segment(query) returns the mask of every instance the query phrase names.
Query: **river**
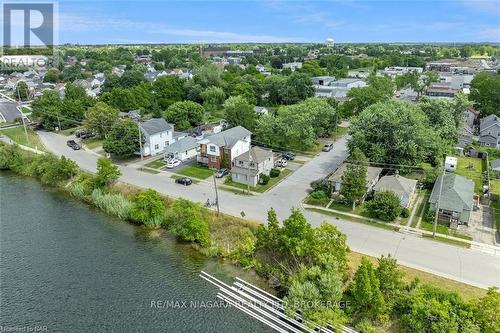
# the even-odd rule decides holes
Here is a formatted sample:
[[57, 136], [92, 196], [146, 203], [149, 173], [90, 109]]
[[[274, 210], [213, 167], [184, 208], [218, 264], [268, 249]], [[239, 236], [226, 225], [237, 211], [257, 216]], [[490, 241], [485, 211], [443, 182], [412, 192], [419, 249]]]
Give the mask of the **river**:
[[198, 277], [200, 270], [205, 270], [228, 282], [237, 275], [246, 279], [252, 279], [231, 265], [205, 257], [196, 252], [188, 245], [180, 244], [161, 231], [148, 231], [103, 214], [61, 192], [41, 186], [37, 181], [0, 172], [0, 325], [3, 331], [18, 329], [54, 332], [271, 332], [268, 328], [233, 308], [208, 307], [214, 301], [217, 289]]

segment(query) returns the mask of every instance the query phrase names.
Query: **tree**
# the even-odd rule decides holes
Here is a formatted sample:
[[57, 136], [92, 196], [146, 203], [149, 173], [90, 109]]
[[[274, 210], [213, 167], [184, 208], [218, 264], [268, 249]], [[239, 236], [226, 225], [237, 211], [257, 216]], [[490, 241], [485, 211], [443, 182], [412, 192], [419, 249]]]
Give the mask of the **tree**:
[[163, 221], [165, 213], [165, 206], [162, 198], [159, 193], [151, 189], [145, 190], [147, 191], [142, 191], [135, 195], [132, 201], [131, 217], [134, 221], [142, 223], [149, 227], [159, 227]]
[[500, 333], [500, 314], [498, 310], [500, 307], [500, 293], [497, 288], [488, 288], [487, 294], [475, 302], [473, 303], [474, 309], [474, 316], [477, 322], [480, 326], [483, 332]]
[[278, 57], [276, 56], [271, 59], [271, 65], [273, 68], [280, 69], [283, 67], [283, 61]]
[[422, 162], [428, 161], [433, 163], [440, 158], [439, 151], [443, 145], [439, 145], [438, 137], [432, 129], [425, 114], [418, 105], [402, 102], [391, 101], [372, 105], [359, 114], [354, 120], [350, 128], [351, 137], [348, 142], [348, 146], [351, 151], [355, 148], [359, 148], [371, 162], [407, 165], [418, 165]]
[[194, 84], [200, 85], [203, 89], [207, 88], [211, 86], [221, 86], [221, 72], [215, 65], [210, 63], [211, 64], [206, 64], [196, 69], [193, 79]]
[[146, 81], [144, 74], [142, 71], [135, 69], [131, 70], [129, 70], [125, 71], [119, 79], [118, 81], [120, 86], [127, 88], [133, 87], [138, 85]]
[[56, 68], [51, 68], [49, 69], [48, 69], [44, 77], [44, 82], [56, 83], [59, 82], [60, 76], [60, 71]]
[[206, 111], [215, 111], [219, 110], [224, 102], [226, 96], [223, 89], [219, 87], [213, 86], [211, 86], [204, 90], [201, 94], [201, 96], [203, 100], [203, 105]]
[[459, 130], [463, 122], [463, 114], [465, 109], [460, 110], [462, 111], [455, 110], [453, 103], [451, 101], [443, 100], [434, 100], [424, 99], [418, 104], [427, 116], [429, 121], [430, 126], [434, 129], [435, 133], [444, 141], [448, 141], [449, 145], [455, 144], [458, 140]]
[[483, 72], [476, 74], [471, 82], [471, 86], [469, 98], [475, 103], [475, 107], [480, 111], [482, 117], [493, 114], [500, 116], [500, 94], [497, 92], [500, 91], [500, 74], [494, 74]]
[[204, 113], [204, 108], [200, 104], [190, 101], [183, 101], [181, 102], [176, 102], [170, 106], [168, 108], [163, 114], [163, 117], [169, 122], [174, 123], [176, 127], [180, 130], [184, 130], [190, 128], [190, 127], [199, 125], [202, 122]]
[[419, 95], [419, 96], [425, 93], [425, 92], [429, 87], [432, 83], [437, 82], [439, 79], [439, 75], [437, 72], [433, 71], [428, 71], [423, 74], [422, 82], [419, 85], [419, 87], [417, 91]]
[[113, 125], [117, 122], [118, 118], [118, 111], [105, 103], [99, 102], [92, 107], [87, 110], [85, 117], [84, 126], [90, 131], [96, 133], [100, 137], [106, 137]]
[[359, 318], [365, 318], [374, 319], [386, 313], [386, 306], [380, 287], [379, 281], [372, 263], [365, 257], [363, 257], [360, 265], [355, 273], [353, 281], [350, 286], [349, 289], [353, 302], [354, 314]]
[[178, 77], [174, 76], [166, 75], [168, 76], [160, 76], [153, 82], [152, 87], [155, 96], [161, 109], [164, 110], [174, 103], [180, 101], [185, 100], [187, 94], [185, 89], [183, 80]]
[[119, 157], [129, 157], [134, 155], [140, 149], [139, 140], [139, 131], [137, 123], [130, 119], [123, 119], [118, 121], [112, 126], [110, 131], [102, 146], [106, 152]]
[[390, 254], [386, 257], [382, 256], [378, 259], [378, 266], [376, 270], [376, 274], [379, 280], [380, 284], [380, 289], [384, 297], [385, 302], [389, 308], [387, 309], [391, 309], [394, 305], [400, 298], [404, 290], [405, 284], [403, 280], [404, 274], [398, 267], [396, 259], [392, 258]]
[[390, 77], [379, 77], [371, 75], [368, 80], [368, 86], [359, 88], [350, 89], [347, 94], [348, 101], [342, 105], [342, 109], [345, 116], [356, 114], [358, 114], [369, 106], [379, 102], [391, 100], [395, 87], [394, 83]]
[[294, 104], [298, 102], [306, 99], [310, 97], [314, 96], [314, 88], [312, 82], [310, 78], [307, 74], [295, 72], [289, 76], [286, 81], [286, 86], [282, 88], [283, 90], [283, 95], [282, 99], [285, 104]]
[[349, 163], [346, 165], [346, 169], [342, 175], [340, 193], [348, 202], [352, 204], [354, 210], [355, 203], [359, 200], [366, 194], [367, 178], [367, 160], [365, 155], [358, 148], [354, 148], [352, 153], [349, 159]]
[[234, 127], [237, 126], [242, 126], [246, 128], [251, 131], [253, 131], [255, 127], [257, 116], [252, 105], [248, 103], [244, 97], [240, 96], [234, 96], [227, 99], [224, 103], [223, 107], [226, 119], [230, 126]]
[[112, 163], [110, 159], [104, 158], [99, 158], [97, 161], [97, 172], [94, 178], [94, 183], [96, 187], [101, 188], [112, 185], [121, 175], [121, 173], [118, 167]]
[[209, 245], [210, 239], [209, 227], [208, 223], [204, 218], [202, 212], [202, 207], [198, 204], [185, 199], [177, 199], [173, 205], [171, 211], [168, 216], [170, 231], [179, 238], [186, 241], [192, 241], [200, 243], [203, 247]]
[[60, 158], [52, 154], [45, 154], [34, 157], [31, 167], [32, 175], [40, 179], [41, 183], [51, 186], [56, 186], [76, 175], [78, 171], [78, 165], [73, 161], [68, 159], [63, 156]]
[[401, 211], [400, 201], [398, 197], [391, 191], [383, 191], [375, 194], [374, 198], [366, 203], [366, 208], [370, 215], [384, 221], [393, 221], [400, 215]]
[[17, 99], [26, 100], [29, 96], [29, 88], [26, 82], [24, 81], [19, 81], [16, 85], [15, 92], [14, 90], [15, 97], [14, 95], [15, 99]]

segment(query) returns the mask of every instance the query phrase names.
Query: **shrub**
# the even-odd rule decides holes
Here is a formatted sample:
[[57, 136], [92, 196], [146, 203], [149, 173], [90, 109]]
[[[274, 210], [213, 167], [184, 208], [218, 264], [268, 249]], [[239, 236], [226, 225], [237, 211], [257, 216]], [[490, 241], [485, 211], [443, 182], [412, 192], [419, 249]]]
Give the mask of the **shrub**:
[[107, 194], [101, 189], [94, 189], [90, 197], [93, 204], [94, 204], [98, 207], [105, 212], [109, 214], [115, 215], [123, 219], [128, 219], [131, 214], [131, 203], [126, 199], [122, 196], [117, 194]]
[[429, 210], [428, 209], [423, 218], [424, 222], [433, 223], [435, 218], [435, 211]]
[[331, 186], [330, 182], [326, 179], [325, 178], [321, 178], [310, 183], [310, 185], [314, 192], [315, 191], [322, 191], [325, 193], [331, 193]]
[[24, 164], [25, 157], [24, 157], [22, 152], [20, 148], [14, 145], [8, 145], [0, 142], [0, 170], [11, 170], [17, 172]]
[[163, 201], [159, 193], [151, 189], [141, 192], [137, 193], [134, 197], [132, 201], [132, 207], [130, 215], [132, 219], [137, 222], [142, 223], [149, 227], [158, 227], [163, 222], [165, 211], [165, 206]]
[[270, 177], [275, 178], [275, 177], [279, 177], [279, 176], [281, 172], [280, 170], [276, 168], [272, 168], [270, 171]]
[[400, 201], [398, 197], [394, 193], [390, 191], [385, 191], [376, 193], [373, 200], [366, 202], [366, 207], [371, 216], [375, 217], [384, 221], [394, 221], [398, 217], [401, 212]]
[[315, 191], [310, 194], [311, 197], [315, 199], [320, 199], [318, 200], [324, 199], [328, 197], [323, 191], [319, 190], [320, 191]]
[[74, 161], [68, 159], [63, 156], [60, 158], [52, 154], [46, 154], [35, 157], [31, 165], [30, 170], [31, 175], [38, 178], [44, 184], [52, 186], [57, 186], [62, 182], [69, 179], [78, 173], [78, 167]]
[[408, 208], [403, 208], [401, 211], [401, 217], [406, 218], [408, 218], [410, 216], [410, 212]]
[[209, 245], [210, 241], [209, 225], [202, 213], [202, 207], [198, 204], [185, 199], [178, 199], [173, 205], [171, 210], [168, 215], [167, 219], [171, 232], [179, 238], [183, 240], [197, 242], [204, 246]]
[[268, 175], [261, 174], [259, 180], [260, 184], [265, 185], [269, 182], [270, 178]]

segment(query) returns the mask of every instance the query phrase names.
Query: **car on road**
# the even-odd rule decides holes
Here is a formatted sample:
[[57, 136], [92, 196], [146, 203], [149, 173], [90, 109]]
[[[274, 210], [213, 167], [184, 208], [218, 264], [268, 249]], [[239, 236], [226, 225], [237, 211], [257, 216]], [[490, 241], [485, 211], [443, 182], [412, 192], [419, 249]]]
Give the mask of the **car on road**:
[[333, 147], [333, 143], [328, 143], [324, 145], [322, 149], [323, 152], [327, 152], [331, 151]]
[[74, 150], [80, 150], [81, 148], [81, 147], [76, 141], [72, 140], [68, 140], [67, 142], [67, 146], [73, 149]]
[[176, 167], [180, 165], [181, 163], [181, 161], [177, 159], [172, 159], [168, 160], [166, 164], [166, 168], [171, 169]]
[[278, 167], [282, 167], [283, 168], [287, 166], [287, 159], [283, 158], [281, 159], [276, 162], [276, 166]]
[[229, 174], [229, 170], [226, 168], [221, 168], [223, 169], [219, 169], [216, 173], [215, 176], [216, 178], [220, 178], [224, 177], [224, 176]]
[[188, 177], [182, 177], [177, 179], [176, 178], [175, 183], [180, 184], [186, 186], [188, 186], [192, 184], [192, 180]]
[[294, 160], [296, 155], [295, 153], [288, 151], [290, 152], [285, 152], [282, 154], [282, 158], [288, 160]]

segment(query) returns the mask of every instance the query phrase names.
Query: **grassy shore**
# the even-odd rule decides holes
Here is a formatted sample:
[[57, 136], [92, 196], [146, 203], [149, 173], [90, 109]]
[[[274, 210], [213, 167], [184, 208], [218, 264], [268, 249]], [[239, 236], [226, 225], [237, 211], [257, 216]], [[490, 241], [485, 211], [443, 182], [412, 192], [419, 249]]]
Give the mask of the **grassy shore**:
[[45, 151], [45, 147], [36, 133], [32, 129], [28, 127], [26, 128], [28, 136], [27, 138], [23, 127], [22, 126], [18, 127], [5, 129], [0, 130], [0, 134], [2, 134], [10, 138], [10, 139], [18, 144], [43, 151]]

